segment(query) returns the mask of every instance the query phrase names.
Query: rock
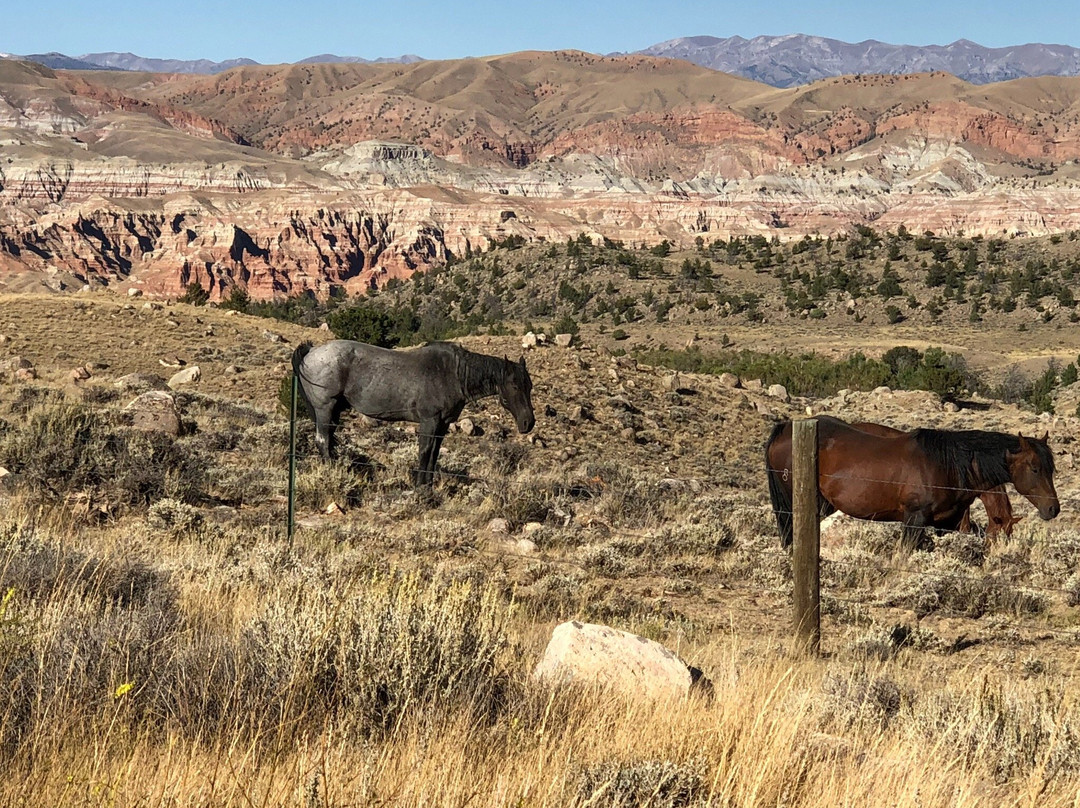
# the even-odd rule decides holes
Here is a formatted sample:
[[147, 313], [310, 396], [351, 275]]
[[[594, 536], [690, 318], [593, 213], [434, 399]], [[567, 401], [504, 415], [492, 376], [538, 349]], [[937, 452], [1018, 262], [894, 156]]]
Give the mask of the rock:
[[319, 325], [319, 330], [324, 331], [330, 331], [330, 328], [328, 324], [324, 322]]
[[530, 331], [523, 336], [521, 344], [523, 349], [531, 349], [537, 347], [538, 341], [536, 333]]
[[70, 373], [72, 380], [76, 382], [87, 380], [91, 377], [91, 373], [84, 366], [80, 366], [73, 369]]
[[768, 405], [764, 401], [755, 400], [753, 405], [756, 412], [763, 415], [771, 415], [772, 413]]
[[161, 432], [176, 436], [181, 433], [182, 427], [180, 416], [173, 395], [167, 392], [155, 390], [141, 394], [124, 408], [124, 412], [131, 413], [133, 420], [132, 426], [140, 430]]
[[719, 375], [719, 382], [725, 387], [733, 389], [738, 388], [741, 386], [738, 376], [730, 372], [726, 372]]
[[100, 372], [109, 368], [109, 364], [99, 361], [89, 361], [84, 366], [86, 370], [92, 373]]
[[763, 387], [763, 382], [759, 379], [755, 379], [747, 381], [742, 385], [747, 389], [753, 391], [762, 391], [764, 386]]
[[32, 369], [32, 363], [28, 360], [21, 356], [15, 356], [5, 360], [0, 360], [0, 373], [14, 373], [20, 370], [25, 370]]
[[492, 518], [487, 524], [486, 529], [491, 533], [495, 535], [509, 535], [510, 531], [510, 525], [509, 521], [503, 518]]
[[463, 418], [458, 421], [457, 424], [460, 431], [467, 436], [477, 435], [478, 429], [474, 421], [470, 418]]
[[174, 389], [178, 386], [197, 382], [201, 377], [201, 372], [198, 366], [192, 366], [179, 371], [170, 378], [167, 383], [168, 387]]
[[573, 334], [566, 333], [555, 334], [555, 343], [557, 347], [568, 348], [572, 345], [574, 338]]
[[243, 372], [244, 368], [240, 366], [236, 365], [228, 365], [224, 370], [225, 375], [237, 375]]
[[883, 385], [875, 388], [872, 392], [876, 395], [887, 395], [892, 393], [891, 388]]
[[784, 386], [779, 384], [774, 384], [769, 386], [767, 393], [770, 397], [778, 398], [786, 402], [789, 398], [788, 392]]
[[0, 345], [4, 345], [10, 342], [10, 337], [6, 335], [2, 334], [0, 334]]
[[272, 343], [285, 343], [286, 341], [282, 335], [264, 329], [262, 332], [262, 336]]
[[573, 621], [560, 624], [554, 630], [543, 657], [533, 672], [533, 679], [551, 685], [571, 684], [609, 689], [634, 699], [665, 697], [686, 697], [695, 679], [690, 668], [664, 646], [646, 638], [601, 625]]
[[158, 361], [160, 365], [164, 367], [175, 368], [183, 367], [187, 362], [175, 355], [166, 355], [162, 357], [159, 357]]
[[511, 555], [527, 555], [537, 553], [537, 545], [529, 539], [520, 538], [518, 539], [507, 539], [499, 542], [498, 547], [505, 553]]
[[156, 375], [136, 372], [121, 377], [115, 381], [115, 386], [124, 391], [143, 390], [162, 390], [167, 389], [167, 385], [164, 379]]
[[543, 345], [547, 344], [548, 339], [546, 334], [542, 332], [536, 334], [537, 345]]
[[663, 380], [663, 385], [666, 390], [671, 391], [677, 391], [681, 386], [681, 380], [680, 376], [677, 372], [672, 374], [665, 376]]
[[948, 401], [943, 404], [943, 412], [954, 413], [959, 412], [960, 408], [955, 402]]
[[524, 524], [522, 528], [522, 534], [529, 535], [542, 529], [543, 525], [539, 522], [533, 521]]
[[134, 288], [130, 288], [126, 291], [129, 298], [135, 298], [140, 297], [144, 294], [140, 289]]
[[31, 367], [24, 368], [20, 368], [14, 372], [14, 378], [19, 381], [27, 382], [37, 380], [38, 375], [35, 369]]
[[148, 301], [143, 304], [142, 308], [145, 310], [154, 311], [158, 311], [163, 310], [164, 306], [160, 303], [155, 301]]

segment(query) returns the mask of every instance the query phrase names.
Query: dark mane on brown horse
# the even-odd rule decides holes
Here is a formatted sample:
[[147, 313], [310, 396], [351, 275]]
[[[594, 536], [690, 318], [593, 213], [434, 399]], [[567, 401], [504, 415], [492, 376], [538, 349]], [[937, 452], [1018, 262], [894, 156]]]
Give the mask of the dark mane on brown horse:
[[[965, 491], [982, 491], [996, 487], [1010, 481], [1010, 472], [1006, 462], [1006, 452], [1018, 453], [1021, 448], [1020, 437], [1012, 434], [975, 430], [953, 431], [923, 428], [913, 432], [912, 437], [930, 460], [942, 468], [950, 477], [955, 488]], [[1053, 475], [1055, 468], [1053, 455], [1047, 444], [1035, 441], [1029, 441], [1049, 475]]]

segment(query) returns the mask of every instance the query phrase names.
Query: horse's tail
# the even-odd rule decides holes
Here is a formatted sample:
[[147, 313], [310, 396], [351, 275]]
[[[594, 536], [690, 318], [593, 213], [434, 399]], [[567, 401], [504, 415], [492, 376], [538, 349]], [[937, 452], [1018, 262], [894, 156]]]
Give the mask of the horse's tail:
[[791, 490], [783, 484], [781, 477], [784, 471], [772, 468], [769, 458], [772, 445], [790, 422], [782, 421], [775, 425], [766, 444], [765, 450], [766, 458], [766, 466], [771, 504], [776, 519], [782, 547], [787, 548], [791, 546], [793, 539], [793, 506]]
[[297, 388], [301, 399], [310, 417], [314, 420], [315, 416], [314, 406], [308, 396], [304, 383], [304, 377], [301, 371], [301, 366], [306, 355], [311, 351], [313, 346], [311, 342], [303, 342], [297, 346], [292, 355], [292, 362], [293, 374], [297, 381]]

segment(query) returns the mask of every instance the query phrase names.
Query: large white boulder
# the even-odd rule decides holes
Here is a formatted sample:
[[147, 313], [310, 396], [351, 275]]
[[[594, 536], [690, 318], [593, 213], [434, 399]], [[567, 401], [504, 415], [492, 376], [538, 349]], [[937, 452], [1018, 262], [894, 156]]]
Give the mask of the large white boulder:
[[572, 684], [609, 689], [634, 698], [685, 697], [700, 674], [692, 675], [691, 669], [671, 651], [655, 641], [607, 626], [571, 621], [556, 626], [542, 659], [533, 671], [533, 679], [550, 684]]

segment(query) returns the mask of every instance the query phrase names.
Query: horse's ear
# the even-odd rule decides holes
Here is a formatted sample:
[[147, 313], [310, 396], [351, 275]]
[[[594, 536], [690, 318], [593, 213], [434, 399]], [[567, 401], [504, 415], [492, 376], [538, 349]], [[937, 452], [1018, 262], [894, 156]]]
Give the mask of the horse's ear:
[[1047, 443], [1048, 441], [1049, 435], [1048, 431], [1046, 431], [1043, 437], [1039, 439], [1041, 441], [1039, 442]]
[[526, 363], [524, 355], [522, 354], [519, 361], [520, 365], [523, 370], [526, 368]]

